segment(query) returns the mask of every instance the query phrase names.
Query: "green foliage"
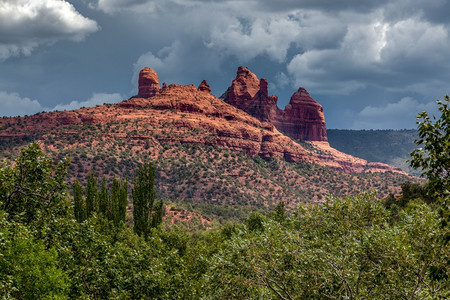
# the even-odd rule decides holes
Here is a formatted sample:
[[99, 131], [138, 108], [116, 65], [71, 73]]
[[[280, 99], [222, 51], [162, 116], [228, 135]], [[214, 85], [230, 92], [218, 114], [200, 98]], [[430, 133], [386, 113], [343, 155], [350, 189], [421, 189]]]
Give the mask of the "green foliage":
[[110, 209], [112, 213], [111, 219], [116, 225], [125, 222], [126, 214], [126, 209], [128, 201], [128, 183], [123, 181], [119, 180], [114, 176], [111, 190], [110, 205]]
[[[443, 101], [438, 100], [440, 115], [438, 120], [434, 115], [431, 120], [426, 111], [419, 114], [417, 120], [419, 135], [419, 139], [415, 141], [416, 144], [423, 145], [423, 148], [414, 150], [411, 154], [412, 158], [410, 162], [412, 167], [422, 169], [422, 175], [427, 178], [427, 188], [430, 196], [436, 197], [439, 204], [439, 211], [441, 218], [441, 226], [447, 231], [443, 235], [443, 239], [446, 243], [450, 243], [450, 147], [450, 111], [449, 107], [450, 101], [450, 96], [445, 96]], [[448, 255], [446, 259], [450, 260]]]
[[134, 224], [134, 231], [139, 235], [148, 236], [151, 228], [160, 224], [162, 219], [162, 203], [155, 203], [154, 178], [155, 180], [155, 167], [150, 163], [145, 163], [144, 165], [140, 166], [138, 171], [134, 178], [134, 187], [132, 191]]
[[83, 195], [83, 190], [77, 179], [75, 179], [73, 185], [73, 189], [74, 209], [74, 216], [77, 221], [80, 222], [84, 221], [86, 218], [86, 206], [85, 199]]
[[416, 183], [412, 183], [406, 180], [401, 186], [401, 195], [396, 197], [395, 195], [391, 194], [382, 201], [383, 205], [391, 212], [391, 216], [393, 220], [398, 220], [399, 212], [405, 209], [409, 206], [415, 203], [428, 203], [430, 204], [435, 202], [435, 198], [429, 196], [426, 185], [421, 185]]
[[434, 115], [431, 120], [426, 111], [419, 114], [417, 120], [419, 135], [419, 139], [415, 140], [416, 145], [423, 145], [423, 148], [414, 150], [411, 154], [411, 166], [417, 169], [422, 169], [422, 175], [428, 179], [428, 184], [431, 192], [438, 196], [449, 195], [450, 189], [450, 110], [449, 108], [450, 100], [449, 96], [445, 96], [443, 101], [438, 100], [439, 110], [441, 114], [438, 120]]
[[22, 224], [15, 222], [8, 221], [6, 213], [0, 210], [0, 297], [3, 299], [34, 299], [38, 298], [43, 299], [65, 299], [70, 285], [70, 280], [66, 273], [60, 268], [56, 249], [52, 248], [48, 249], [41, 240], [36, 240], [30, 230]]
[[85, 189], [86, 201], [86, 213], [87, 217], [90, 217], [93, 212], [98, 210], [98, 197], [97, 184], [97, 180], [94, 175], [92, 169], [88, 175], [86, 190]]
[[254, 212], [252, 213], [251, 213], [245, 221], [245, 223], [249, 231], [263, 231], [264, 229], [263, 223], [265, 219], [265, 217], [259, 213]]
[[286, 211], [285, 204], [282, 200], [280, 203], [278, 203], [274, 210], [272, 218], [276, 221], [282, 224], [287, 221], [287, 216]]
[[[99, 208], [98, 206], [98, 212], [102, 214], [109, 219], [113, 219], [111, 217], [110, 201], [111, 203], [110, 197], [106, 183], [106, 178], [103, 178], [100, 190], [98, 193], [97, 191], [98, 199]], [[113, 182], [113, 186], [114, 188], [114, 184]]]
[[37, 143], [32, 143], [27, 147], [23, 148], [19, 156], [15, 161], [15, 166], [3, 166], [0, 170], [0, 202], [4, 211], [8, 212], [8, 218], [12, 219], [25, 223], [34, 223], [39, 227], [50, 218], [67, 214], [68, 203], [66, 199], [66, 186], [64, 180], [67, 173], [67, 167], [70, 161], [67, 159], [55, 165], [51, 159], [44, 154]]
[[155, 228], [156, 227], [162, 223], [163, 216], [164, 212], [164, 207], [163, 202], [159, 200], [160, 201], [156, 201], [154, 204], [151, 220], [151, 227]]
[[84, 203], [88, 201], [88, 196], [91, 195], [89, 199], [97, 199], [93, 201], [89, 200], [89, 202], [98, 204], [99, 205], [90, 204], [91, 210], [91, 216], [94, 212], [113, 222], [117, 226], [125, 222], [126, 216], [126, 210], [128, 202], [128, 183], [120, 180], [114, 176], [112, 182], [112, 186], [110, 190], [108, 188], [106, 179], [104, 176], [99, 190], [95, 184], [97, 184], [97, 179], [90, 173], [87, 180], [87, 185], [85, 190], [86, 198], [83, 197], [82, 188], [78, 182], [78, 180], [75, 180], [73, 185], [74, 203], [74, 214], [75, 218], [79, 223], [87, 219], [87, 204]]
[[[33, 209], [18, 205], [0, 209], [0, 297], [28, 299], [42, 298], [77, 299], [322, 299], [326, 298], [353, 299], [445, 299], [450, 297], [448, 258], [449, 245], [443, 237], [447, 233], [433, 201], [416, 200], [425, 194], [422, 187], [407, 183], [402, 186], [404, 199], [388, 204], [375, 200], [374, 192], [352, 197], [327, 199], [322, 205], [305, 205], [287, 215], [284, 204], [279, 203], [270, 219], [257, 212], [250, 213], [243, 223], [227, 223], [220, 228], [192, 233], [175, 226], [163, 228], [157, 224], [161, 223], [163, 204], [155, 200], [154, 190], [155, 168], [147, 163], [139, 169], [134, 181], [133, 202], [139, 213], [134, 215], [140, 227], [139, 232], [127, 227], [123, 221], [128, 185], [114, 178], [110, 191], [104, 178], [99, 188], [94, 177], [89, 178], [92, 187], [85, 189], [86, 200], [79, 182], [74, 181], [74, 208], [76, 219], [72, 219], [64, 190], [56, 189], [51, 198], [56, 202], [48, 208], [35, 204]], [[33, 186], [34, 192], [43, 192], [45, 187], [59, 187], [54, 181], [60, 171], [51, 164], [40, 163], [30, 175], [44, 173], [49, 167], [51, 176], [38, 177], [40, 182], [16, 182], [14, 174], [21, 165], [17, 163], [14, 167], [4, 166], [0, 170], [2, 204], [17, 186]], [[35, 160], [46, 161], [46, 156], [39, 151], [29, 151], [25, 148], [22, 154], [25, 167]], [[83, 211], [89, 193], [95, 196], [90, 217], [86, 218]], [[284, 168], [281, 164], [258, 160], [259, 167], [269, 164], [274, 173]], [[24, 198], [13, 196], [14, 203], [21, 204]], [[393, 206], [401, 207], [392, 219]], [[23, 207], [22, 212], [11, 207]]]
[[345, 299], [444, 298], [449, 295], [448, 271], [442, 259], [450, 249], [439, 241], [440, 232], [439, 219], [435, 211], [423, 204], [401, 213], [398, 222], [391, 225], [387, 222], [389, 213], [371, 194], [351, 198], [339, 199], [331, 199], [322, 206], [306, 206], [301, 208], [293, 219], [290, 226], [285, 227], [267, 218], [263, 223], [264, 230], [253, 231], [245, 230], [237, 233], [211, 260], [211, 271], [205, 274], [203, 287], [208, 297], [216, 299], [231, 298], [253, 298], [308, 299], [341, 298]]

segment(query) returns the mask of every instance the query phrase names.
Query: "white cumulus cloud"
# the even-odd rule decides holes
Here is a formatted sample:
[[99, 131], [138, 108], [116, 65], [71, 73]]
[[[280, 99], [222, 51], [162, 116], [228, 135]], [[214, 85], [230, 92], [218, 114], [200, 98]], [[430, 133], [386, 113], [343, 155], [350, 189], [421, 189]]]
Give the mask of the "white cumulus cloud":
[[[449, 77], [450, 63], [448, 52], [450, 45], [450, 27], [425, 21], [416, 16], [411, 16], [400, 21], [390, 22], [384, 18], [382, 11], [377, 11], [369, 15], [365, 15], [365, 19], [355, 16], [353, 20], [347, 24], [347, 29], [344, 37], [337, 48], [320, 49], [315, 47], [294, 55], [287, 65], [288, 72], [295, 82], [309, 86], [324, 93], [332, 93], [347, 94], [369, 86], [374, 86], [388, 90], [411, 92], [411, 87], [420, 84], [430, 85], [432, 81], [440, 80], [442, 85]], [[423, 95], [432, 94], [431, 89], [416, 90]]]
[[77, 41], [81, 40], [87, 35], [100, 29], [96, 22], [81, 15], [69, 2], [62, 0], [2, 0], [0, 3], [0, 60], [4, 60], [12, 56], [25, 55], [30, 55], [32, 51], [40, 45], [53, 43], [61, 39], [69, 39]]
[[0, 116], [12, 116], [27, 115], [31, 115], [39, 112], [45, 110], [37, 100], [25, 97], [25, 98], [20, 97], [18, 93], [9, 93], [4, 91], [0, 91]]
[[72, 110], [84, 107], [92, 107], [97, 105], [101, 105], [105, 103], [117, 103], [124, 98], [118, 93], [94, 93], [88, 100], [82, 101], [72, 101], [67, 104], [59, 104], [52, 108], [43, 106], [38, 100], [20, 96], [18, 93], [9, 93], [5, 91], [0, 91], [0, 117], [3, 116], [11, 117], [16, 116], [32, 115], [39, 112], [46, 111], [53, 111]]
[[[145, 67], [149, 67], [155, 70], [158, 74], [171, 73], [179, 72], [179, 69], [182, 64], [183, 56], [181, 54], [182, 50], [182, 46], [179, 41], [175, 41], [171, 46], [164, 47], [155, 54], [150, 51], [141, 55], [138, 59], [134, 66], [134, 71], [132, 81], [133, 84], [136, 85], [138, 81], [138, 76], [141, 69]], [[173, 76], [171, 79], [174, 80]]]
[[57, 111], [66, 110], [72, 110], [77, 109], [83, 107], [92, 107], [98, 105], [102, 105], [105, 103], [116, 103], [124, 98], [118, 93], [94, 93], [91, 98], [85, 101], [72, 101], [68, 104], [59, 104], [55, 106], [52, 110], [59, 110]]

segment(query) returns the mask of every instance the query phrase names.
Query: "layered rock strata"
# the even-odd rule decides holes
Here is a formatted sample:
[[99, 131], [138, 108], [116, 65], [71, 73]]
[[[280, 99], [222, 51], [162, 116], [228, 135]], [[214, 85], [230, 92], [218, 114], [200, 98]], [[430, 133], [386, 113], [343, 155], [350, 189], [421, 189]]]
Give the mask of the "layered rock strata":
[[239, 66], [236, 77], [232, 82], [232, 84], [220, 98], [226, 102], [248, 113], [261, 121], [272, 123], [280, 131], [292, 138], [298, 140], [321, 141], [327, 141], [326, 128], [325, 120], [322, 106], [313, 99], [305, 89], [301, 87], [292, 96], [289, 103], [284, 110], [279, 109], [277, 105], [278, 96], [268, 96], [268, 82], [263, 77], [260, 81], [249, 69]]
[[[321, 110], [319, 106], [302, 88], [291, 97], [291, 104], [283, 111], [276, 107], [276, 96], [267, 96], [267, 80], [258, 80], [254, 74], [243, 69], [243, 74], [229, 90], [228, 104], [212, 95], [209, 86], [204, 80], [197, 89], [194, 85], [164, 85], [160, 89], [157, 73], [146, 67], [140, 74], [138, 95], [117, 104], [110, 104], [68, 111], [42, 113], [26, 117], [0, 118], [0, 139], [37, 139], [42, 138], [41, 143], [58, 138], [78, 143], [76, 136], [81, 137], [95, 130], [98, 135], [90, 141], [90, 148], [101, 143], [115, 143], [123, 141], [132, 145], [132, 141], [143, 141], [149, 145], [148, 155], [157, 159], [161, 149], [169, 144], [192, 144], [224, 147], [237, 152], [244, 152], [252, 156], [258, 155], [264, 158], [275, 158], [293, 162], [303, 161], [329, 167], [349, 173], [376, 172], [404, 172], [384, 164], [375, 164], [343, 153], [331, 148], [325, 140], [299, 143], [279, 132], [277, 128], [293, 128], [293, 133], [298, 134], [296, 119], [301, 120], [314, 119]], [[256, 118], [236, 107], [238, 104], [254, 111], [261, 118]], [[320, 121], [317, 128], [310, 126], [312, 133], [302, 129], [309, 138], [320, 132]], [[261, 105], [247, 105], [255, 102], [260, 95]], [[292, 123], [280, 122], [277, 118], [292, 120]], [[136, 144], [133, 151], [143, 151]], [[47, 147], [55, 147], [52, 141]], [[244, 98], [250, 101], [240, 101]]]
[[157, 74], [153, 69], [146, 67], [141, 70], [139, 74], [139, 78], [138, 82], [139, 86], [138, 93], [137, 97], [144, 98], [148, 98], [154, 96], [160, 89], [159, 83], [159, 79]]

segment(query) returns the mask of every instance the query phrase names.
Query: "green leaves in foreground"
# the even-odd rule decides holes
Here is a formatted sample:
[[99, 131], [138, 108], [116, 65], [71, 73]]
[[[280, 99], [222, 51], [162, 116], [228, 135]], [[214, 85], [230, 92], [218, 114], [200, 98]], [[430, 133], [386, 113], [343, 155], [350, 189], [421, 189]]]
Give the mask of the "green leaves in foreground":
[[[106, 196], [120, 192], [119, 184], [108, 193], [105, 183], [93, 202], [94, 211], [82, 223], [75, 220], [67, 203], [63, 180], [65, 172], [64, 163], [55, 165], [42, 153], [37, 145], [33, 144], [23, 150], [15, 166], [5, 166], [0, 169], [0, 201], [3, 205], [0, 215], [0, 298], [120, 299], [341, 299], [450, 299], [449, 270], [449, 244], [445, 238], [446, 230], [434, 202], [406, 201], [393, 213], [369, 193], [354, 197], [329, 199], [321, 206], [302, 206], [291, 215], [286, 212], [282, 204], [277, 207], [272, 219], [257, 213], [251, 213], [243, 224], [228, 224], [219, 229], [190, 234], [173, 227], [164, 230], [156, 224], [161, 220], [162, 206], [156, 205], [153, 188], [154, 170], [150, 165], [143, 166], [136, 175], [133, 198], [140, 231], [129, 228], [122, 221], [116, 224], [107, 218], [109, 205]], [[75, 193], [83, 194], [78, 186]], [[85, 206], [83, 201], [75, 205]]]
[[438, 196], [449, 195], [450, 190], [450, 110], [449, 108], [450, 100], [449, 96], [445, 96], [443, 101], [437, 101], [441, 115], [438, 119], [434, 116], [431, 120], [426, 111], [419, 114], [417, 120], [419, 135], [419, 139], [414, 142], [423, 148], [414, 150], [411, 154], [411, 167], [423, 170], [422, 175], [428, 179], [428, 183], [432, 191]]
[[[449, 297], [448, 267], [444, 259], [449, 251], [448, 246], [441, 243], [439, 220], [437, 214], [426, 205], [418, 205], [400, 213], [399, 221], [393, 225], [388, 224], [389, 212], [369, 194], [352, 198], [340, 199], [331, 199], [322, 206], [311, 206], [300, 209], [287, 227], [270, 220], [264, 221], [263, 230], [255, 231], [245, 230], [234, 236], [230, 241], [211, 261], [212, 269], [205, 277], [204, 287], [213, 298], [269, 298], [294, 299], [317, 298], [381, 299], [404, 298], [411, 299]], [[435, 277], [436, 270], [440, 271], [440, 277]]]
[[64, 299], [68, 292], [70, 285], [70, 281], [68, 277], [58, 265], [58, 258], [56, 248], [47, 249], [42, 241], [36, 240], [28, 228], [20, 224], [7, 221], [5, 212], [0, 212], [0, 297], [3, 299], [9, 299], [13, 298], [18, 299]]
[[33, 143], [23, 149], [15, 162], [15, 166], [0, 166], [0, 202], [3, 210], [7, 212], [10, 219], [15, 219], [25, 223], [38, 223], [40, 224], [52, 217], [61, 216], [66, 216], [68, 212], [68, 202], [66, 198], [66, 192], [65, 177], [67, 174], [67, 168], [69, 164], [69, 160], [67, 159], [54, 165], [53, 160], [44, 154], [37, 143]]

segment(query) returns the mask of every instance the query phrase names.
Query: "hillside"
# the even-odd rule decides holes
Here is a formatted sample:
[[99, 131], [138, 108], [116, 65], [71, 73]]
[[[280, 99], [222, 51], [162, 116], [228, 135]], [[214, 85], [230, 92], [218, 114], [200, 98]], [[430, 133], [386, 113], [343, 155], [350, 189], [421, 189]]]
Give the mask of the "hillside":
[[327, 129], [328, 140], [331, 146], [341, 151], [357, 157], [365, 159], [371, 162], [382, 162], [400, 168], [410, 174], [418, 176], [421, 173], [411, 168], [407, 162], [410, 158], [410, 154], [417, 146], [413, 141], [418, 138], [416, 130], [347, 130]]
[[377, 189], [379, 198], [397, 192], [401, 183], [413, 179], [400, 170], [381, 163], [371, 163], [335, 150], [325, 141], [296, 142], [280, 132], [269, 122], [263, 122], [211, 95], [206, 81], [197, 88], [193, 85], [182, 86], [174, 84], [160, 86], [156, 73], [144, 68], [139, 80], [139, 92], [137, 96], [119, 103], [69, 111], [42, 113], [31, 116], [0, 119], [0, 137], [1, 155], [3, 159], [10, 160], [20, 147], [32, 140], [38, 141], [47, 153], [56, 158], [71, 157], [70, 178], [84, 179], [88, 171], [93, 170], [97, 176], [117, 176], [131, 180], [133, 173], [142, 161], [153, 160], [157, 167], [156, 187], [160, 198], [191, 203], [207, 211], [229, 216], [237, 213], [242, 206], [268, 208], [283, 200], [292, 209], [299, 203], [321, 202], [328, 195], [352, 195], [371, 189]]

